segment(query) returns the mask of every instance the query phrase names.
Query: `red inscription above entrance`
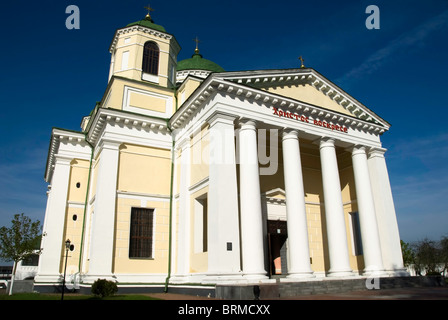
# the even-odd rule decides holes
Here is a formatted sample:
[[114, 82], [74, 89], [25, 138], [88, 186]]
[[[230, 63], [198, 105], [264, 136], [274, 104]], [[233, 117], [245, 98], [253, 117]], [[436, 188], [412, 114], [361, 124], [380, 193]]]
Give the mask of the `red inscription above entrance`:
[[303, 122], [330, 129], [346, 133], [348, 132], [348, 128], [344, 126], [341, 126], [336, 124], [332, 124], [328, 122], [315, 119], [314, 120], [309, 118], [309, 117], [286, 111], [280, 110], [277, 108], [273, 107], [274, 115], [281, 117], [292, 119]]

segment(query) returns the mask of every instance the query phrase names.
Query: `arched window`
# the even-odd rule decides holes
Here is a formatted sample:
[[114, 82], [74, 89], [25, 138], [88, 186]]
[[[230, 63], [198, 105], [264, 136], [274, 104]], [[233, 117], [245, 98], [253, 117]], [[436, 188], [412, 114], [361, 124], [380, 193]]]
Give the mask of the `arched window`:
[[155, 75], [158, 75], [159, 53], [159, 49], [156, 43], [152, 42], [146, 42], [144, 46], [143, 56], [142, 69], [144, 73]]

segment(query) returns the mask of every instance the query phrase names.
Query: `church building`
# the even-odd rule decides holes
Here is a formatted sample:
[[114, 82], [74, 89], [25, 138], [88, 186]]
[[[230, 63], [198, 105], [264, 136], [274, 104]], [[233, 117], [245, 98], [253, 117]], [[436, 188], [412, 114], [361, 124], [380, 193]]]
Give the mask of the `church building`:
[[48, 189], [41, 252], [35, 283], [36, 291], [49, 291], [60, 288], [65, 271], [67, 287], [88, 288], [99, 278], [115, 281], [119, 288], [160, 288], [185, 285], [212, 286], [222, 283], [247, 284], [327, 278], [386, 277], [404, 275], [404, 270], [397, 221], [381, 137], [390, 127], [389, 123], [315, 70], [304, 65], [289, 69], [238, 71], [226, 71], [217, 64], [203, 57], [197, 46], [191, 58], [177, 62], [180, 46], [173, 36], [148, 16], [115, 31], [109, 50], [111, 54], [108, 84], [102, 98], [88, 115], [82, 118], [80, 132], [53, 127], [45, 173]]

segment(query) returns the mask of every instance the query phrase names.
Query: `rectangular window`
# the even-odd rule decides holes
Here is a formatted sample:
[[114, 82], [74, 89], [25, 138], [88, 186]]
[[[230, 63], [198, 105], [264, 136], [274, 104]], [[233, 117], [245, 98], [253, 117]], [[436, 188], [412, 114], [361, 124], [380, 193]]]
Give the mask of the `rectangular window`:
[[361, 233], [359, 219], [359, 213], [357, 212], [352, 212], [350, 213], [351, 221], [352, 232], [353, 254], [356, 256], [361, 255], [363, 254], [362, 249]]
[[121, 65], [121, 70], [125, 70], [128, 69], [129, 53], [129, 51], [125, 51], [124, 53], [123, 51]]
[[130, 233], [129, 256], [131, 258], [152, 258], [153, 248], [153, 227], [154, 209], [138, 208], [132, 208], [131, 213]]

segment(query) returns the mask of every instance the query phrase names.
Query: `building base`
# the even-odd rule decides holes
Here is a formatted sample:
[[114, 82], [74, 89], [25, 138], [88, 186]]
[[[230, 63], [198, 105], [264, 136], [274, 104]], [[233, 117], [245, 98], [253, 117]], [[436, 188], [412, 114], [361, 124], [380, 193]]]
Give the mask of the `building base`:
[[243, 285], [228, 285], [220, 284], [216, 285], [215, 297], [221, 299], [234, 300], [275, 299], [306, 295], [323, 294], [330, 294], [356, 291], [389, 289], [411, 287], [437, 287], [446, 286], [444, 279], [440, 276], [430, 277], [409, 277], [393, 277], [375, 278], [361, 277], [341, 279], [325, 278], [316, 278], [311, 280], [307, 279], [302, 281], [294, 281], [286, 279], [281, 279], [273, 284]]
[[[409, 276], [405, 277], [387, 277], [377, 278], [359, 277], [342, 279], [326, 278], [322, 278], [304, 279], [300, 281], [285, 278], [274, 280], [249, 283], [222, 283], [214, 285], [192, 284], [169, 284], [167, 288], [163, 283], [157, 284], [118, 284], [118, 294], [129, 294], [162, 293], [166, 292], [173, 293], [230, 300], [235, 300], [274, 299], [305, 295], [342, 293], [354, 291], [373, 290], [390, 289], [410, 287], [441, 287], [446, 285], [443, 277], [439, 276]], [[42, 293], [61, 293], [61, 284], [50, 284], [34, 283], [34, 291]], [[65, 292], [85, 294], [91, 294], [91, 284], [80, 284], [78, 289], [65, 288]]]

